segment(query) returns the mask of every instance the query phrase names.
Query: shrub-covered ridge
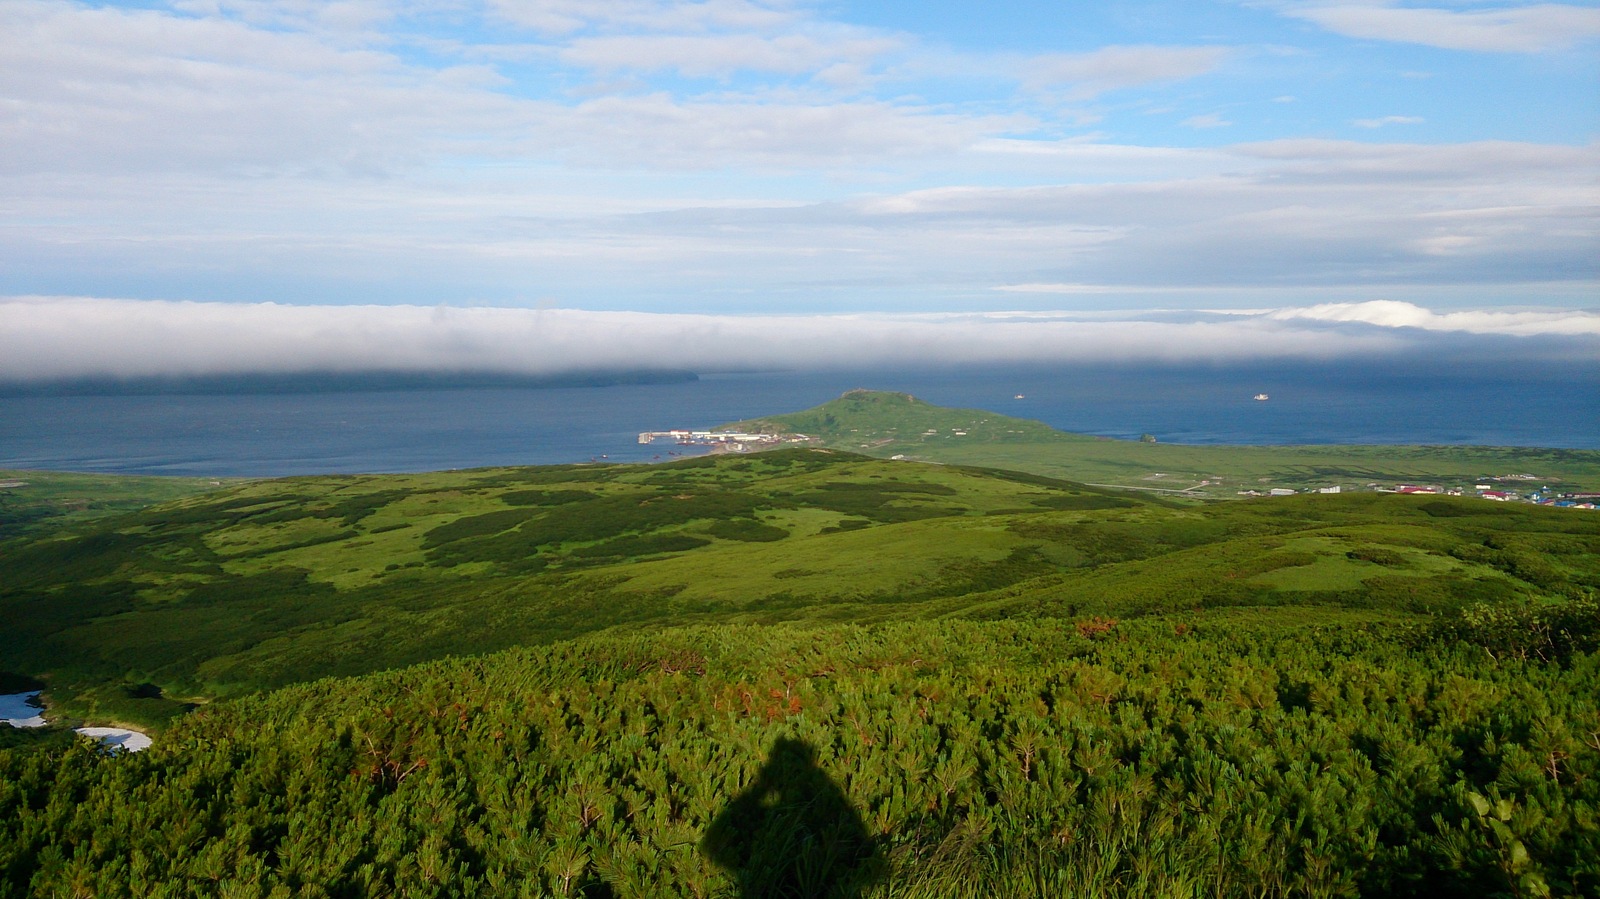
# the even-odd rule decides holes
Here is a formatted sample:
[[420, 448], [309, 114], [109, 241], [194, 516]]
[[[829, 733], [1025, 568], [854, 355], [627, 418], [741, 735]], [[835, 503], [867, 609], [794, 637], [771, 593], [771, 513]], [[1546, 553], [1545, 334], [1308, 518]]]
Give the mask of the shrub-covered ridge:
[[1304, 610], [1249, 610], [1117, 623], [1110, 619], [701, 628], [644, 636], [603, 636], [345, 680], [327, 680], [219, 705], [183, 719], [148, 753], [111, 758], [84, 746], [0, 752], [0, 895], [497, 896], [826, 896], [1583, 896], [1600, 892], [1600, 659], [1578, 651], [1561, 664], [1487, 654], [1477, 645], [1400, 638], [1348, 611], [1306, 626]]

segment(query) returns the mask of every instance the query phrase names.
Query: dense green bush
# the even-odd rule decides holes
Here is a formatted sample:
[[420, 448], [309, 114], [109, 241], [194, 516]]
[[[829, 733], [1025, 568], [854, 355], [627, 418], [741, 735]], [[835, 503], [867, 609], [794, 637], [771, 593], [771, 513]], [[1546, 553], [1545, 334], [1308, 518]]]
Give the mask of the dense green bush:
[[572, 550], [572, 555], [582, 558], [624, 558], [685, 551], [706, 545], [711, 541], [681, 533], [658, 534], [627, 535], [596, 544]]
[[556, 506], [585, 501], [593, 498], [595, 494], [589, 491], [575, 490], [531, 490], [510, 491], [497, 495], [501, 502], [515, 506]]
[[1512, 601], [1474, 605], [1436, 622], [1430, 630], [1434, 638], [1461, 641], [1481, 647], [1493, 658], [1536, 659], [1549, 662], [1568, 662], [1577, 654], [1593, 653], [1600, 648], [1600, 602], [1592, 593], [1563, 599]]
[[786, 884], [802, 896], [849, 888], [864, 896], [1458, 896], [1595, 895], [1600, 889], [1600, 752], [1595, 729], [1600, 659], [1580, 651], [1560, 666], [1427, 644], [1413, 648], [1361, 626], [1281, 627], [1265, 613], [1082, 626], [1073, 621], [903, 624], [878, 628], [720, 628], [600, 637], [342, 681], [325, 681], [207, 708], [170, 729], [149, 752], [122, 758], [75, 745], [0, 751], [0, 895], [429, 895], [729, 896]]
[[751, 519], [730, 519], [715, 520], [707, 530], [710, 535], [724, 539], [746, 542], [772, 542], [784, 539], [790, 533], [785, 529]]
[[1347, 557], [1354, 560], [1370, 562], [1388, 567], [1406, 567], [1406, 560], [1404, 555], [1393, 550], [1382, 547], [1370, 546], [1362, 546], [1347, 552]]
[[521, 509], [511, 509], [460, 518], [431, 529], [426, 535], [424, 547], [429, 549], [457, 541], [501, 533], [518, 526], [532, 519], [536, 513]]

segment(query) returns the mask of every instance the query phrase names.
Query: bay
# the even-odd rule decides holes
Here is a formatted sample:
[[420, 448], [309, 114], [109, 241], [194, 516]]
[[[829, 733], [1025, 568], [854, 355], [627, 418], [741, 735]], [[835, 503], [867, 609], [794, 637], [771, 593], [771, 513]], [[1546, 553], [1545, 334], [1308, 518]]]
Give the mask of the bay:
[[681, 448], [636, 443], [639, 431], [707, 426], [814, 406], [856, 387], [903, 391], [940, 405], [981, 408], [1042, 421], [1063, 430], [1128, 439], [1150, 432], [1164, 442], [1204, 444], [1469, 444], [1600, 449], [1600, 370], [1584, 364], [1446, 366], [1369, 362], [1337, 365], [929, 367], [923, 369], [703, 374], [696, 382], [589, 387], [429, 389], [218, 395], [0, 397], [0, 467], [221, 477], [437, 470], [486, 466], [668, 459]]

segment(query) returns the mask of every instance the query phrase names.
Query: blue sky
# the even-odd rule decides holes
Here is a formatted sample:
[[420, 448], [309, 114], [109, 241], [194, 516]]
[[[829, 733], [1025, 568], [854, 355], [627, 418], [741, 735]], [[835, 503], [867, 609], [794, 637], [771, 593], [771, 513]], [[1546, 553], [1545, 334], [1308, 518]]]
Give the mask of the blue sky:
[[203, 0], [110, 4], [0, 0], [0, 147], [0, 310], [114, 308], [135, 316], [180, 315], [193, 304], [379, 307], [501, 307], [702, 316], [998, 314], [1017, 311], [1146, 315], [1152, 310], [1367, 309], [1371, 327], [1417, 326], [1401, 304], [1437, 313], [1595, 310], [1600, 301], [1600, 4], [1374, 0], [1272, 0], [1005, 4], [756, 0]]

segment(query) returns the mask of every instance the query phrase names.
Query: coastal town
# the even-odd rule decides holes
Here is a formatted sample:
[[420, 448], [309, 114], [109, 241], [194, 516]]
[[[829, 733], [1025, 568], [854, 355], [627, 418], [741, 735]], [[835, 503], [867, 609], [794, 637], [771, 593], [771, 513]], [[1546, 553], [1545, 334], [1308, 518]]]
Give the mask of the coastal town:
[[[1296, 489], [1282, 486], [1239, 490], [1236, 494], [1241, 497], [1281, 497], [1309, 493], [1334, 494], [1357, 491], [1407, 495], [1431, 495], [1476, 497], [1488, 501], [1532, 504], [1558, 508], [1596, 510], [1600, 492], [1564, 491], [1549, 485], [1549, 478], [1524, 473], [1485, 477], [1457, 485], [1369, 482], [1358, 485], [1336, 484]], [[750, 432], [718, 430], [672, 429], [639, 432], [638, 444], [648, 445], [661, 441], [670, 441], [680, 446], [708, 447], [716, 453], [745, 453], [787, 445], [818, 445], [822, 438], [796, 433]], [[1089, 484], [1097, 486], [1203, 497], [1206, 488], [1220, 486], [1223, 478], [1205, 480], [1186, 488], [1169, 488], [1143, 485]], [[1152, 474], [1144, 479], [1151, 480], [1166, 478], [1165, 474]], [[910, 459], [905, 454], [896, 454], [890, 458], [899, 461]], [[925, 439], [939, 432], [931, 429], [922, 435]], [[954, 435], [965, 436], [967, 431], [955, 430]]]
[[[1363, 486], [1372, 492], [1409, 495], [1435, 495], [1476, 497], [1487, 501], [1525, 503], [1552, 507], [1595, 510], [1600, 499], [1600, 492], [1563, 492], [1555, 490], [1541, 483], [1544, 479], [1530, 473], [1483, 478], [1470, 486], [1452, 486], [1405, 484], [1385, 485], [1370, 483]], [[1329, 493], [1342, 493], [1342, 486], [1337, 485], [1301, 491], [1285, 488], [1238, 491], [1238, 495], [1247, 497], [1286, 496], [1304, 492]]]
[[659, 440], [668, 440], [680, 446], [705, 446], [721, 452], [746, 452], [783, 445], [808, 444], [815, 442], [814, 438], [801, 434], [758, 433], [726, 431], [675, 429], [663, 431], [647, 431], [639, 433], [638, 444], [649, 445]]

